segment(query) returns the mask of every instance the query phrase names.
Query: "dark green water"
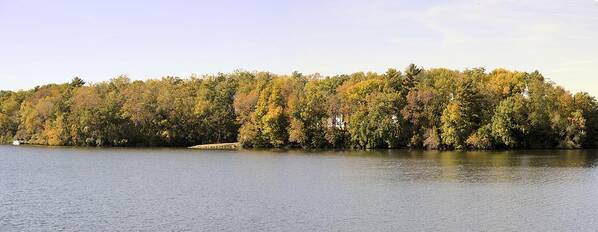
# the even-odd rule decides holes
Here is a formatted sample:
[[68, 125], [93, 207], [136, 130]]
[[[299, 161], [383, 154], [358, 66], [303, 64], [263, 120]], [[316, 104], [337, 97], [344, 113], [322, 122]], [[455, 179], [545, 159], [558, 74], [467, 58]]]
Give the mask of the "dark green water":
[[598, 224], [598, 150], [564, 151], [468, 152], [413, 152], [407, 151], [347, 152], [201, 151], [181, 149], [92, 149], [0, 146], [0, 231], [596, 231]]

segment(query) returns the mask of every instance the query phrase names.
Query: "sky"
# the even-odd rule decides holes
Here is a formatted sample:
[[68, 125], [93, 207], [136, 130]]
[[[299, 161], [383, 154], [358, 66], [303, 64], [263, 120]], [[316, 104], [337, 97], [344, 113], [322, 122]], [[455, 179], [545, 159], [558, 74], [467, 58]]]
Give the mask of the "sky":
[[69, 82], [75, 75], [91, 83], [108, 80], [119, 75], [127, 75], [133, 79], [157, 78], [168, 75], [184, 77], [237, 70], [266, 71], [282, 74], [297, 71], [307, 74], [316, 73], [327, 75], [365, 71], [383, 72], [388, 68], [402, 69], [412, 63], [428, 68], [441, 67], [456, 69], [484, 67], [488, 70], [500, 67], [520, 71], [541, 71], [545, 77], [574, 92], [584, 91], [598, 97], [598, 0], [456, 0], [440, 1], [366, 0], [308, 0], [290, 1], [268, 0], [248, 1], [234, 0], [206, 1], [201, 0], [137, 1], [113, 0], [91, 1], [0, 0], [0, 89], [9, 90], [27, 89], [41, 84]]

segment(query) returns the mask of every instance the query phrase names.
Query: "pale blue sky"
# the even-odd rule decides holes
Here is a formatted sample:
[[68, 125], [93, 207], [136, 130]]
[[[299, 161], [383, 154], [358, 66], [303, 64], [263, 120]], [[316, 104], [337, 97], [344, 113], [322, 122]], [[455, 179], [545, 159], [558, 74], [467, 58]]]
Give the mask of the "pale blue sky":
[[494, 0], [482, 1], [464, 0], [442, 1], [353, 0], [249, 1], [185, 1], [181, 0], [161, 1], [124, 1], [114, 0], [92, 1], [36, 1], [0, 0], [0, 89], [20, 89], [53, 82], [66, 82], [78, 75], [89, 82], [100, 82], [124, 73], [134, 79], [155, 78], [166, 75], [188, 76], [193, 73], [202, 74], [232, 71], [236, 69], [271, 71], [277, 73], [291, 73], [294, 69], [304, 73], [318, 72], [324, 75], [362, 71], [382, 72], [390, 67], [403, 68], [411, 62], [426, 67], [444, 67], [456, 69], [471, 67], [485, 67], [490, 70], [497, 67], [526, 71], [540, 70], [547, 77], [573, 91], [587, 91], [598, 97], [598, 0]]

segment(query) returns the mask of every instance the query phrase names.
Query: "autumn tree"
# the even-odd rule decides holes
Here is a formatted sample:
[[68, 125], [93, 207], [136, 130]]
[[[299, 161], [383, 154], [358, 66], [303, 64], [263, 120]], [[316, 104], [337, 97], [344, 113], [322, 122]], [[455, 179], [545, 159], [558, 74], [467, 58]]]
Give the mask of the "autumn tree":
[[186, 146], [206, 143], [239, 142], [246, 147], [358, 148], [362, 149], [381, 148], [471, 149], [540, 148], [589, 148], [598, 146], [598, 101], [587, 93], [572, 93], [548, 80], [538, 71], [528, 73], [498, 69], [488, 72], [481, 67], [462, 71], [440, 68], [424, 69], [412, 64], [403, 71], [388, 69], [385, 73], [359, 72], [348, 75], [325, 76], [295, 72], [288, 75], [277, 75], [273, 73], [238, 71], [185, 78], [170, 76], [136, 82], [123, 75], [107, 81], [89, 84], [77, 76], [67, 83], [46, 85], [23, 91], [0, 91], [0, 142], [5, 143], [18, 139], [32, 144], [91, 146]]

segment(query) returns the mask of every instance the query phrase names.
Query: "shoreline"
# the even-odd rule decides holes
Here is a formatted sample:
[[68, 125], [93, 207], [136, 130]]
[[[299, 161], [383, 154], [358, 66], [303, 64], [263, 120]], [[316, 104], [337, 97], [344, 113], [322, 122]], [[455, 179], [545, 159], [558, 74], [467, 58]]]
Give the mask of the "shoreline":
[[488, 149], [484, 150], [480, 149], [465, 149], [461, 150], [451, 149], [426, 149], [402, 147], [394, 148], [373, 148], [369, 149], [335, 148], [316, 148], [310, 149], [298, 147], [266, 148], [244, 148], [237, 142], [232, 143], [202, 144], [190, 146], [87, 146], [65, 145], [55, 145], [33, 144], [30, 143], [17, 145], [13, 145], [9, 143], [0, 143], [0, 146], [23, 147], [36, 147], [59, 148], [82, 148], [105, 149], [182, 149], [204, 151], [243, 151], [303, 151], [326, 152], [367, 151], [391, 151], [395, 150], [399, 151], [446, 152], [500, 152], [523, 151], [571, 151], [594, 150], [598, 150], [598, 147], [576, 148], [540, 148], [496, 149]]

